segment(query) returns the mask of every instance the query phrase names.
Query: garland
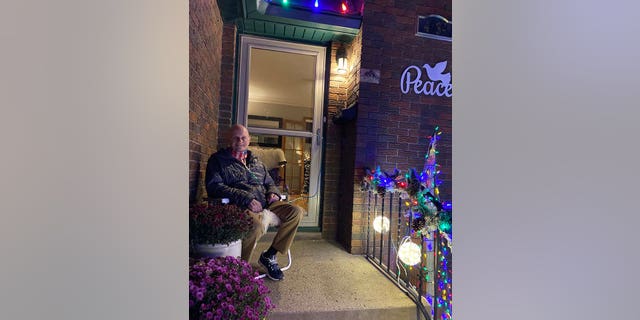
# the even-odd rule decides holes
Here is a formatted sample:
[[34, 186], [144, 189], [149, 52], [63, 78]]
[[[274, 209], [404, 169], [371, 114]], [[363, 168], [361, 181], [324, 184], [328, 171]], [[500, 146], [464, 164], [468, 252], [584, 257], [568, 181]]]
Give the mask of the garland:
[[437, 178], [440, 171], [436, 169], [440, 166], [436, 163], [436, 156], [439, 152], [435, 149], [441, 133], [439, 127], [435, 127], [433, 135], [429, 136], [430, 140], [423, 170], [419, 174], [413, 167], [403, 175], [396, 167], [391, 174], [381, 170], [378, 165], [374, 172], [365, 167], [365, 175], [361, 185], [363, 191], [372, 191], [379, 194], [390, 193], [397, 193], [401, 199], [405, 199], [405, 203], [409, 208], [407, 212], [407, 217], [411, 217], [413, 231], [428, 237], [433, 231], [438, 230], [448, 235], [452, 234], [452, 214], [450, 202], [441, 203], [438, 186], [442, 183]]

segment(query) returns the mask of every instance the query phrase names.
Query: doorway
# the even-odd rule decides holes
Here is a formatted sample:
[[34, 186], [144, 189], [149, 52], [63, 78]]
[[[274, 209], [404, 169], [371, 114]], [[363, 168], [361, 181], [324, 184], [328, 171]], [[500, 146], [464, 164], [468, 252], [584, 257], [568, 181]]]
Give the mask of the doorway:
[[280, 166], [272, 173], [282, 193], [286, 195], [288, 201], [304, 208], [307, 212], [299, 226], [319, 228], [320, 179], [322, 152], [323, 105], [324, 97], [326, 48], [317, 46], [274, 40], [244, 35], [240, 39], [240, 54], [238, 84], [238, 123], [245, 125], [251, 134], [252, 147], [269, 150], [282, 150], [286, 164]]

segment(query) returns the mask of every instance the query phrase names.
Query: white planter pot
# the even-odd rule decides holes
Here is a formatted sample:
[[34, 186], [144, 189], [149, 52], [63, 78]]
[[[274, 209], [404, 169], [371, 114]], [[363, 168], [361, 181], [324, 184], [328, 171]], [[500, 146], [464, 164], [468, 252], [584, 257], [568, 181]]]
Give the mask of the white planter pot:
[[195, 249], [197, 253], [205, 257], [219, 257], [232, 256], [241, 257], [242, 241], [241, 239], [227, 245], [225, 244], [218, 244], [214, 245], [204, 244], [195, 244]]

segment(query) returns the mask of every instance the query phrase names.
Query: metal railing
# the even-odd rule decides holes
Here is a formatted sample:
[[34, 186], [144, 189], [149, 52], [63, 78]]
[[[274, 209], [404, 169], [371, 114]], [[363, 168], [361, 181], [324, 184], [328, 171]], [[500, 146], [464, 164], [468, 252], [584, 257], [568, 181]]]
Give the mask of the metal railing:
[[[363, 211], [366, 215], [366, 242], [365, 255], [367, 260], [371, 263], [415, 302], [417, 319], [451, 319], [451, 251], [449, 247], [449, 238], [437, 230], [428, 235], [422, 235], [412, 231], [412, 215], [408, 213], [409, 207], [406, 199], [402, 199], [399, 195], [391, 192], [380, 194], [370, 191], [364, 191]], [[420, 246], [420, 262], [413, 266], [408, 265], [398, 258], [398, 249], [402, 244], [409, 241], [414, 242]], [[389, 223], [387, 229], [380, 221], [388, 218]], [[373, 221], [376, 217], [380, 217], [376, 224], [378, 231], [375, 230]]]

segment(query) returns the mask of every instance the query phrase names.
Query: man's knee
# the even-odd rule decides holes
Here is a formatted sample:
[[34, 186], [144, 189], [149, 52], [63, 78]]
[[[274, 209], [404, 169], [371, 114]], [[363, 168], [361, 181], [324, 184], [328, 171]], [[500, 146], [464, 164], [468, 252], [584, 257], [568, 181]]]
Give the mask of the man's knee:
[[284, 204], [272, 209], [272, 211], [278, 215], [282, 222], [289, 222], [293, 221], [298, 222], [301, 220], [304, 215], [305, 211], [301, 207], [291, 204]]
[[305, 210], [300, 207], [295, 205], [292, 205], [292, 220], [295, 220], [299, 222], [301, 221], [305, 214]]

